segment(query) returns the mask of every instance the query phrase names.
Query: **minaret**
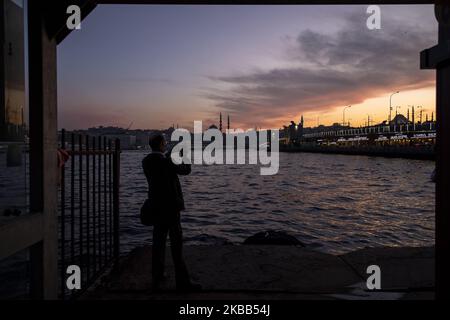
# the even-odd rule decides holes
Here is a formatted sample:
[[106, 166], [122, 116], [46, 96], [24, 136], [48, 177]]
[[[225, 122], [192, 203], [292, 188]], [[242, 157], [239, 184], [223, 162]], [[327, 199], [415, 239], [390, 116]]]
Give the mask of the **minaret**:
[[434, 120], [434, 112], [432, 112], [431, 118], [431, 122], [435, 121]]
[[231, 116], [227, 115], [227, 128], [228, 132], [230, 129], [230, 117]]
[[222, 115], [220, 111], [219, 127], [219, 129], [222, 133]]
[[414, 125], [415, 121], [414, 106], [413, 107], [412, 105], [412, 122]]
[[410, 119], [409, 116], [410, 116], [409, 111], [409, 107], [407, 110], [407, 119], [408, 123]]
[[303, 115], [301, 115], [301, 117], [298, 129], [297, 130], [297, 139], [301, 139], [303, 135], [304, 121]]
[[426, 114], [426, 122], [428, 122], [428, 114]]

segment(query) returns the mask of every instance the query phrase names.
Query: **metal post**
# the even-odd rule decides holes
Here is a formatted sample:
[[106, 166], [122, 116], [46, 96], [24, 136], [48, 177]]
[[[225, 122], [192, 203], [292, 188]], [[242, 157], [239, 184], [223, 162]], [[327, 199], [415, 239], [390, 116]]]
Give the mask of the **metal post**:
[[345, 107], [344, 106], [343, 113], [343, 126], [345, 126], [345, 113], [346, 109], [352, 107], [350, 105]]
[[98, 197], [97, 201], [98, 209], [98, 215], [97, 219], [98, 227], [97, 225], [98, 235], [98, 256], [99, 270], [101, 270], [102, 266], [102, 236], [101, 232], [102, 226], [101, 215], [102, 217], [101, 207], [102, 203], [101, 196], [101, 176], [102, 178], [101, 169], [102, 171], [101, 164], [101, 156], [102, 144], [101, 146], [102, 139], [100, 135], [98, 138], [98, 167], [97, 174], [98, 172], [97, 189], [97, 193]]
[[388, 123], [389, 122], [393, 119], [391, 119], [392, 109], [392, 96], [400, 92], [398, 91], [395, 92], [390, 95], [390, 107]]
[[109, 206], [109, 259], [111, 259], [113, 254], [113, 198], [112, 191], [113, 193], [112, 170], [112, 163], [113, 159], [112, 148], [112, 141], [108, 139], [108, 147], [109, 151], [108, 158], [108, 184]]
[[107, 238], [108, 233], [107, 232], [107, 198], [107, 146], [107, 142], [106, 137], [103, 137], [103, 169], [104, 167], [103, 174], [103, 195], [104, 193], [103, 200], [103, 217], [104, 239], [104, 262], [106, 266], [107, 260], [108, 253]]
[[[60, 202], [61, 209], [60, 214], [61, 230], [60, 243], [61, 249], [60, 270], [60, 274], [61, 280], [60, 278], [61, 290], [61, 298], [64, 299], [65, 293], [65, 280], [64, 282], [65, 274], [65, 223], [66, 225], [65, 216], [65, 169], [62, 164], [58, 164], [59, 166], [60, 182], [59, 180], [61, 191], [61, 204]], [[61, 131], [61, 149], [65, 150], [65, 131], [63, 128]]]
[[[83, 136], [80, 134], [78, 138], [79, 148], [78, 146], [79, 152], [78, 162], [79, 168], [79, 222], [79, 235], [80, 257], [80, 266], [82, 266], [82, 257], [83, 249], [82, 251], [83, 243], [83, 178], [82, 174], [83, 162]], [[72, 225], [76, 222], [72, 221]]]
[[85, 137], [86, 147], [85, 145], [86, 153], [86, 191], [85, 189], [86, 195], [86, 252], [87, 250], [86, 257], [86, 267], [87, 271], [86, 282], [89, 282], [90, 276], [90, 251], [91, 253], [90, 246], [90, 163], [90, 159], [89, 155], [90, 151], [89, 142], [90, 138], [87, 134]]
[[74, 249], [75, 237], [75, 232], [74, 228], [75, 224], [75, 211], [74, 207], [75, 207], [74, 203], [75, 195], [75, 158], [73, 153], [75, 149], [75, 137], [73, 131], [71, 134], [71, 153], [72, 151], [71, 158], [71, 172], [70, 183], [71, 187], [70, 192], [70, 198], [71, 196], [70, 203], [71, 225], [71, 263], [73, 264], [74, 263], [75, 247]]
[[119, 224], [119, 204], [120, 206], [119, 197], [120, 175], [120, 140], [116, 138], [115, 143], [115, 149], [113, 163], [113, 231], [114, 253], [114, 258], [115, 262], [118, 262], [120, 252], [119, 247], [120, 249]]
[[92, 226], [93, 234], [92, 232], [93, 252], [93, 271], [94, 277], [97, 272], [97, 247], [96, 242], [97, 238], [96, 233], [96, 181], [96, 139], [97, 138], [93, 137], [92, 142]]

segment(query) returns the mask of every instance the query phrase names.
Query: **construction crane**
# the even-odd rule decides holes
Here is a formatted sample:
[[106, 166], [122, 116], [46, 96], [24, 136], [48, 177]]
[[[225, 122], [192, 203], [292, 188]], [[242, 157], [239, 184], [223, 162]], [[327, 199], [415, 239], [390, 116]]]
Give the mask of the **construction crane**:
[[126, 129], [127, 130], [129, 130], [132, 126], [134, 122], [133, 120]]

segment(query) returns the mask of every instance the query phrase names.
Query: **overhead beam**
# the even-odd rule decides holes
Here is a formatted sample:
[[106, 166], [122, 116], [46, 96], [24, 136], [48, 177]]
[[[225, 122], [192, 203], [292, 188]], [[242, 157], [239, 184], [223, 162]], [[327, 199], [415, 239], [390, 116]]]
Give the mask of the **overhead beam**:
[[80, 7], [81, 11], [81, 21], [85, 18], [94, 10], [97, 5], [96, 0], [46, 0], [44, 1], [40, 0], [40, 8], [36, 8], [32, 6], [29, 6], [29, 10], [32, 14], [35, 10], [39, 9], [43, 16], [45, 23], [45, 27], [50, 39], [56, 39], [57, 45], [61, 42], [73, 31], [67, 28], [66, 23], [69, 16], [67, 12], [67, 8], [72, 5], [76, 5]]
[[68, 14], [66, 11], [69, 5], [78, 5], [81, 10], [81, 21], [87, 17], [96, 7], [97, 5], [95, 0], [71, 0], [67, 1], [62, 1], [58, 2], [58, 12], [54, 13], [50, 11], [51, 17], [48, 12], [46, 20], [52, 25], [49, 28], [51, 29], [58, 45], [61, 42], [70, 34], [72, 30], [69, 30], [66, 25]]
[[441, 45], [438, 45], [431, 48], [424, 50], [420, 53], [420, 63], [421, 69], [437, 69], [438, 65], [445, 62], [450, 60], [450, 46], [446, 45], [445, 46]]
[[281, 5], [293, 5], [297, 4], [320, 5], [338, 5], [347, 4], [351, 5], [358, 4], [364, 5], [377, 4], [381, 5], [386, 4], [433, 4], [448, 1], [446, 0], [364, 0], [290, 0], [227, 0], [162, 0], [96, 0], [97, 4], [162, 4], [206, 4], [241, 5], [247, 5], [251, 4], [258, 5], [266, 4]]

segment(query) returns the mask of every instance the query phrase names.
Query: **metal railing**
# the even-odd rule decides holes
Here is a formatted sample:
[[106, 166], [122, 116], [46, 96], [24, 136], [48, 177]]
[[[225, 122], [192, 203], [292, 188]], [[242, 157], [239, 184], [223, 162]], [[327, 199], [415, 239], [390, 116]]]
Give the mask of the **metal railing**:
[[388, 125], [380, 125], [367, 127], [332, 130], [320, 131], [308, 133], [303, 134], [302, 138], [311, 138], [333, 136], [351, 136], [369, 134], [388, 134], [407, 133], [419, 131], [431, 131], [435, 132], [436, 128], [435, 122], [429, 122], [425, 124], [410, 124]]
[[67, 137], [66, 131], [62, 129], [60, 139], [60, 148], [58, 153], [60, 171], [59, 198], [59, 250], [60, 294], [61, 298], [75, 297], [80, 290], [68, 290], [66, 283], [68, 266], [75, 265], [81, 269], [81, 291], [91, 285], [105, 269], [118, 259], [119, 255], [119, 189], [120, 167], [120, 139], [114, 141], [98, 136], [94, 137], [72, 133]]

